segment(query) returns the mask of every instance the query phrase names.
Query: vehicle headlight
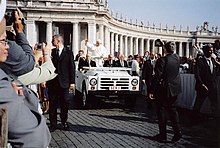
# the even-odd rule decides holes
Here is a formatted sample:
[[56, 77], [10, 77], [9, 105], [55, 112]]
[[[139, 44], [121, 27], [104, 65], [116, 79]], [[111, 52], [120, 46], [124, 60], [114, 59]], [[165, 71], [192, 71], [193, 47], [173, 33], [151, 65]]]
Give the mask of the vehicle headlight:
[[131, 83], [133, 86], [137, 86], [138, 84], [138, 80], [137, 79], [133, 79], [131, 82]]
[[90, 85], [93, 86], [97, 84], [97, 80], [94, 78], [93, 77], [90, 81]]

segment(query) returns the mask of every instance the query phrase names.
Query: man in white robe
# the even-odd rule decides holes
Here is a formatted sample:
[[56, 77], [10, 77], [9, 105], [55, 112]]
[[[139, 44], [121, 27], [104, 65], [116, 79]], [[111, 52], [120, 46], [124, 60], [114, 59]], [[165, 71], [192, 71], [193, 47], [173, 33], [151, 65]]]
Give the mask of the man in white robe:
[[88, 48], [88, 53], [91, 54], [92, 59], [96, 62], [97, 67], [103, 67], [103, 66], [104, 59], [107, 59], [109, 53], [107, 49], [103, 46], [101, 41], [99, 38], [96, 42], [96, 44], [92, 44], [87, 41], [86, 40], [86, 45]]

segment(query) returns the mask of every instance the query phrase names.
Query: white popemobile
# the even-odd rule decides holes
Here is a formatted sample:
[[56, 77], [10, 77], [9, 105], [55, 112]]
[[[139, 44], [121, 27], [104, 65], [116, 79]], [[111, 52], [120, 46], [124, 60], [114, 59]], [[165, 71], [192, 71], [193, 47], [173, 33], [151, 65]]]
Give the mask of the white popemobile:
[[79, 71], [77, 69], [76, 74], [76, 93], [81, 96], [82, 105], [85, 106], [88, 100], [88, 99], [92, 99], [90, 95], [99, 95], [108, 97], [112, 95], [117, 96], [125, 96], [122, 98], [131, 99], [136, 98], [135, 94], [136, 95], [139, 95], [140, 93], [139, 85], [140, 81], [138, 76], [133, 76], [129, 75], [131, 68], [116, 67], [83, 67], [83, 70]]

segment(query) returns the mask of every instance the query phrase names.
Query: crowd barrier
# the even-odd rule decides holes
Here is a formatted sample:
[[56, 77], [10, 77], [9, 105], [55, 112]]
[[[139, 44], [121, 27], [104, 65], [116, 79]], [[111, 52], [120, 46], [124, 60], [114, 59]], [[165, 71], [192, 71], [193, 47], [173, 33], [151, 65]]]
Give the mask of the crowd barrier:
[[[180, 74], [181, 78], [181, 81], [182, 93], [178, 95], [177, 102], [176, 100], [176, 105], [179, 107], [188, 109], [192, 110], [196, 97], [195, 85], [196, 81], [194, 75], [195, 74]], [[211, 113], [211, 111], [210, 102], [208, 98], [207, 98], [203, 104], [202, 109], [201, 107], [201, 112], [206, 113]], [[220, 83], [220, 80], [219, 81]]]

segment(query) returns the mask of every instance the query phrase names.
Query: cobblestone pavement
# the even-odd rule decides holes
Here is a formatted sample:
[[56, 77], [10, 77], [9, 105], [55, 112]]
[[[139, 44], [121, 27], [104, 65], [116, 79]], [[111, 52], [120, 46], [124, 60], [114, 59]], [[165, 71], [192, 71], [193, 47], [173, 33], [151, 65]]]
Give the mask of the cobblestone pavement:
[[[175, 143], [167, 142], [169, 143], [160, 143], [153, 138], [158, 132], [158, 127], [156, 118], [154, 112], [146, 107], [147, 102], [141, 97], [137, 99], [136, 104], [135, 111], [130, 111], [123, 109], [123, 105], [119, 103], [109, 102], [100, 103], [96, 108], [87, 110], [73, 109], [69, 111], [69, 119], [70, 129], [69, 131], [57, 130], [51, 133], [52, 135], [52, 140], [49, 147], [52, 148], [65, 148], [69, 147], [84, 148], [144, 148], [153, 147], [151, 148], [165, 147], [180, 147], [199, 148], [203, 147], [212, 148], [216, 148], [220, 147], [219, 142], [219, 133], [217, 123], [213, 120], [203, 120], [200, 124], [192, 125], [187, 117], [191, 112], [181, 109], [180, 112], [180, 116], [183, 135], [183, 138], [179, 141]], [[170, 141], [173, 135], [172, 130], [170, 126], [168, 126], [168, 140]], [[48, 118], [48, 114], [44, 116]]]

